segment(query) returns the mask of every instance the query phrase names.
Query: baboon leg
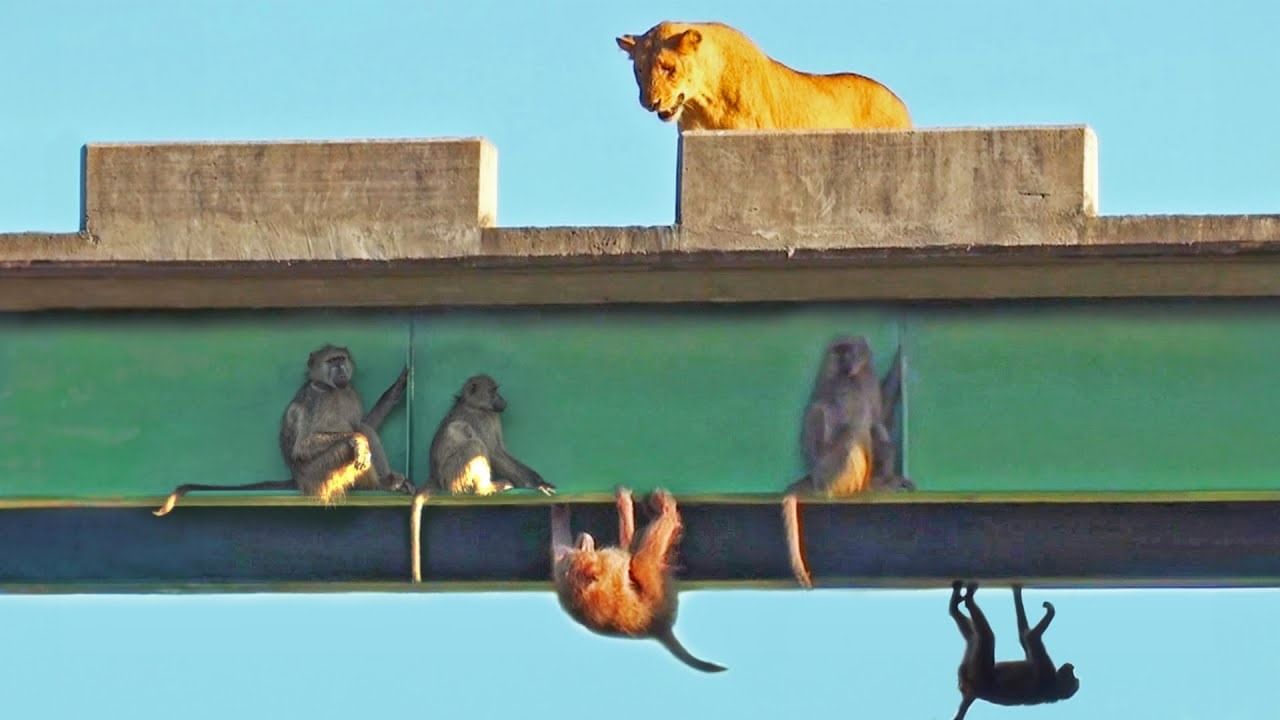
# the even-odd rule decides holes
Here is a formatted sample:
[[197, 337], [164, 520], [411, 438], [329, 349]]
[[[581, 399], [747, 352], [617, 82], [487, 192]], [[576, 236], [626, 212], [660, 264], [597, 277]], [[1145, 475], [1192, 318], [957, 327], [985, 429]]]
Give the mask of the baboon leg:
[[1056, 612], [1052, 603], [1044, 602], [1043, 606], [1045, 610], [1045, 615], [1038, 624], [1029, 631], [1028, 636], [1039, 640], [1055, 616]]
[[949, 613], [955, 622], [961, 634], [968, 643], [973, 636], [974, 632], [972, 622], [960, 612], [959, 606], [961, 602], [960, 581], [956, 581], [953, 585], [952, 595], [949, 604]]
[[357, 431], [363, 435], [368, 442], [370, 458], [372, 469], [362, 475], [359, 486], [363, 489], [399, 491], [409, 489], [404, 486], [409, 485], [405, 477], [391, 469], [378, 434], [372, 427], [364, 424], [357, 426]]
[[1029, 627], [1022, 596], [1022, 586], [1019, 584], [1013, 584], [1012, 589], [1014, 598], [1016, 619], [1018, 632], [1019, 641], [1025, 652], [1030, 652], [1028, 646], [1028, 639]]
[[631, 491], [624, 487], [619, 487], [615, 490], [619, 525], [619, 547], [629, 551], [633, 542], [635, 529], [633, 499]]
[[[966, 655], [966, 663], [975, 658], [979, 665], [977, 669], [983, 678], [990, 678], [994, 672], [995, 658], [994, 652], [995, 646], [995, 639], [994, 634], [984, 614], [978, 606], [971, 590], [966, 593], [964, 601], [972, 619], [976, 637], [970, 641], [970, 648], [973, 648], [972, 656]], [[970, 588], [977, 587], [970, 584]]]
[[441, 489], [452, 494], [465, 494], [488, 495], [510, 486], [506, 483], [501, 487], [495, 485], [492, 469], [485, 445], [472, 428], [464, 422], [456, 421], [449, 424], [446, 429], [446, 446], [450, 452], [439, 460], [439, 481], [444, 485]]
[[[301, 491], [308, 496], [325, 497], [331, 495], [333, 489], [339, 487], [348, 480], [356, 481], [371, 464], [371, 459], [366, 451], [363, 464], [357, 452], [352, 446], [357, 433], [317, 433], [316, 436], [322, 436], [330, 442], [295, 469], [295, 478]], [[318, 445], [317, 438], [313, 437], [303, 443], [309, 445]], [[368, 449], [367, 441], [362, 443], [358, 440], [354, 443]], [[363, 470], [358, 466], [363, 465]]]
[[355, 432], [314, 432], [297, 440], [290, 456], [293, 464], [303, 466], [325, 466], [331, 468], [350, 461], [353, 456], [350, 443]]
[[682, 530], [682, 523], [674, 498], [664, 491], [656, 491], [655, 497], [661, 509], [659, 515], [649, 523], [640, 537], [637, 549], [633, 554], [630, 565], [630, 575], [641, 593], [650, 598], [660, 598], [665, 594], [667, 572], [670, 554]]

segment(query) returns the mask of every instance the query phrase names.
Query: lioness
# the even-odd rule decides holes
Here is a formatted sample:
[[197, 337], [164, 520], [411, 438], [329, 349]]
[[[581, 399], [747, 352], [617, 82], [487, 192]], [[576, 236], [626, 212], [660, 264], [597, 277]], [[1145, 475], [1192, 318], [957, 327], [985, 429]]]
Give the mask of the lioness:
[[764, 54], [746, 35], [721, 23], [686, 23], [663, 21], [640, 36], [626, 35], [617, 38], [617, 45], [631, 57], [641, 105], [664, 121], [677, 121], [680, 130], [785, 129], [905, 129], [912, 126], [905, 104], [889, 89], [871, 78], [851, 73], [817, 75], [796, 71]]

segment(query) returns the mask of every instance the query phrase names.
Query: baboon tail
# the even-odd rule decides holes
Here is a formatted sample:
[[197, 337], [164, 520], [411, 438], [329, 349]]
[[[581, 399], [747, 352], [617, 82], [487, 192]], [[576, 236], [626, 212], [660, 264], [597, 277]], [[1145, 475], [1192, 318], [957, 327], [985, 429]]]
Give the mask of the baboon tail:
[[153, 515], [160, 517], [166, 515], [173, 510], [180, 498], [192, 491], [233, 491], [279, 489], [296, 489], [296, 483], [292, 480], [284, 481], [268, 481], [238, 485], [185, 484], [177, 486], [166, 499], [160, 508], [153, 511]]
[[421, 520], [422, 510], [427, 500], [427, 493], [424, 489], [416, 494], [413, 501], [411, 513], [411, 561], [413, 582], [420, 583], [422, 579], [421, 574]]
[[800, 523], [798, 515], [798, 495], [794, 492], [790, 492], [783, 498], [782, 513], [790, 563], [794, 575], [798, 583], [806, 589], [812, 589], [813, 585], [811, 577], [803, 556]]
[[656, 639], [678, 659], [690, 667], [702, 672], [712, 673], [726, 671], [726, 667], [700, 659], [694, 656], [678, 641], [670, 627], [655, 637]]

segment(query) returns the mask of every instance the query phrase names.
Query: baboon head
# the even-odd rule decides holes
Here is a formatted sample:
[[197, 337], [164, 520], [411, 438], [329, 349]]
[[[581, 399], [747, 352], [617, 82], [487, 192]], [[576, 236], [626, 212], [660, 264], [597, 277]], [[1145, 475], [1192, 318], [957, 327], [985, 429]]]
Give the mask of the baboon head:
[[344, 388], [348, 386], [354, 374], [355, 364], [349, 351], [345, 348], [327, 345], [311, 353], [308, 362], [308, 376], [311, 381], [336, 389]]
[[465, 383], [460, 394], [454, 399], [470, 407], [486, 410], [502, 413], [506, 406], [506, 400], [499, 394], [497, 382], [490, 376], [482, 374], [469, 378]]
[[830, 344], [828, 350], [824, 377], [832, 379], [836, 377], [853, 377], [869, 364], [871, 359], [871, 349], [865, 337], [860, 336], [838, 338]]
[[1073, 696], [1079, 690], [1079, 680], [1074, 674], [1074, 667], [1072, 663], [1063, 663], [1056, 672], [1056, 684], [1059, 699], [1067, 699]]

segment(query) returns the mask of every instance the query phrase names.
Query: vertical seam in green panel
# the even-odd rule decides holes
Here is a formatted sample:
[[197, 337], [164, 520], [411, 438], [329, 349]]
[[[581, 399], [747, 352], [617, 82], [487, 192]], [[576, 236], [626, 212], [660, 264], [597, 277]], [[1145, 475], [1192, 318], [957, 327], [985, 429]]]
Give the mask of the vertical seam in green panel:
[[898, 349], [901, 354], [902, 366], [900, 396], [902, 426], [901, 439], [901, 474], [907, 478], [911, 477], [909, 462], [910, 454], [909, 432], [910, 416], [909, 376], [910, 370], [910, 357], [908, 351], [908, 324], [905, 315], [899, 317], [897, 324], [898, 336]]
[[414, 483], [414, 479], [411, 474], [413, 469], [413, 419], [414, 387], [416, 371], [414, 349], [415, 334], [417, 319], [415, 315], [409, 314], [407, 318], [408, 322], [408, 345], [406, 355], [406, 361], [409, 368], [409, 375], [406, 388], [405, 409], [405, 454], [404, 461], [405, 477]]

